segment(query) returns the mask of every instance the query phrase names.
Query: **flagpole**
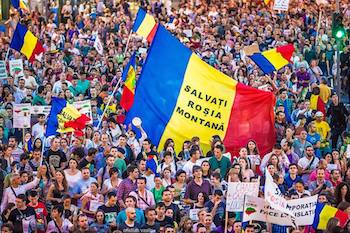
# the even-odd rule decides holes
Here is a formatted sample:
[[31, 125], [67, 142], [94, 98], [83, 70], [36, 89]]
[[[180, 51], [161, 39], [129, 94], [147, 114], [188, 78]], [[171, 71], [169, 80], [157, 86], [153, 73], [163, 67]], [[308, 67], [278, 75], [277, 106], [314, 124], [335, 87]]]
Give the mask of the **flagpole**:
[[107, 104], [106, 104], [103, 112], [98, 123], [97, 128], [97, 130], [100, 126], [102, 122], [102, 121], [107, 109], [108, 108], [111, 101], [114, 96], [114, 95], [117, 90], [120, 83], [122, 79], [123, 78], [120, 78], [117, 83], [112, 93], [109, 97]]
[[[42, 166], [43, 162], [44, 153], [45, 149], [46, 141], [46, 137], [44, 134], [44, 139], [42, 143], [42, 149], [41, 153], [40, 166]], [[49, 170], [49, 167], [48, 168]]]
[[10, 48], [10, 44], [9, 46], [5, 56], [5, 64], [7, 62], [9, 54]]
[[[102, 122], [103, 118], [110, 103], [115, 94], [122, 79], [123, 78], [120, 78], [117, 83], [112, 93], [109, 97], [107, 104], [106, 104], [102, 115], [101, 116], [97, 126], [97, 128], [98, 130]], [[132, 36], [132, 29], [129, 34], [127, 42], [126, 47], [123, 54], [123, 58], [125, 58], [126, 53], [128, 49], [130, 40]]]

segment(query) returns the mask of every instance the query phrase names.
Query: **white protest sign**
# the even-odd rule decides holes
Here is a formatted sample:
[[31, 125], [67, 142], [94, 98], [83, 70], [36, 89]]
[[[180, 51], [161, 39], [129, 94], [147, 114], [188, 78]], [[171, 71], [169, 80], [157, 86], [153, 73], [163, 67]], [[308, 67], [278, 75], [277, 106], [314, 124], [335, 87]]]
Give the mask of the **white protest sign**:
[[277, 209], [285, 213], [293, 215], [291, 211], [287, 209], [287, 200], [282, 196], [281, 192], [276, 183], [273, 182], [273, 179], [271, 175], [267, 170], [265, 174], [266, 179], [264, 192], [265, 200], [272, 208]]
[[0, 63], [0, 79], [6, 79], [8, 77], [7, 74], [6, 65], [5, 61], [1, 60]]
[[314, 220], [315, 211], [318, 198], [318, 195], [314, 195], [314, 196], [297, 199], [289, 200], [287, 201], [288, 205], [287, 208], [294, 214], [295, 218], [296, 224], [300, 226], [312, 225], [312, 224]]
[[227, 195], [226, 206], [226, 210], [230, 212], [238, 212], [243, 211], [244, 197], [244, 195], [250, 195], [256, 197], [258, 197], [259, 189], [259, 182], [229, 182], [228, 185]]
[[88, 124], [92, 124], [93, 123], [92, 120], [92, 115], [91, 104], [90, 100], [84, 100], [86, 101], [81, 101], [75, 102], [72, 104], [81, 114], [85, 114], [86, 116], [90, 118], [90, 120]]
[[51, 106], [31, 106], [31, 114], [43, 114], [47, 116], [47, 114], [48, 116], [51, 110]]
[[31, 126], [31, 112], [30, 114], [31, 108], [31, 104], [29, 103], [25, 103], [27, 104], [14, 104], [13, 107], [13, 128], [22, 128], [20, 129], [26, 128], [30, 128]]
[[275, 0], [274, 3], [273, 10], [289, 11], [288, 10], [289, 4], [289, 0]]
[[15, 78], [19, 77], [23, 77], [24, 75], [23, 63], [22, 59], [17, 59], [15, 60], [10, 60], [9, 63], [9, 68], [11, 76]]
[[247, 222], [255, 220], [255, 221], [259, 221], [271, 223], [276, 224], [283, 226], [295, 226], [295, 220], [293, 217], [278, 210], [271, 208], [265, 200], [261, 198], [249, 196], [246, 196], [245, 199], [243, 215], [243, 222]]

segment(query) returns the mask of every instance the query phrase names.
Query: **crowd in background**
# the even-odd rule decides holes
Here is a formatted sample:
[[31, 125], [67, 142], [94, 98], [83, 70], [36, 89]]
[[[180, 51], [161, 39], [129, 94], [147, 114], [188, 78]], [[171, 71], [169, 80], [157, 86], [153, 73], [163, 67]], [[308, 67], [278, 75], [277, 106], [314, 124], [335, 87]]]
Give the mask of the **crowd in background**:
[[[347, 129], [349, 112], [343, 102], [350, 93], [349, 77], [350, 47], [348, 34], [340, 43], [341, 92], [336, 95], [336, 42], [332, 35], [331, 28], [335, 2], [296, 1], [290, 0], [288, 12], [275, 11], [262, 1], [228, 0], [156, 0], [152, 1], [142, 0], [132, 4], [123, 0], [67, 1], [60, 7], [56, 1], [47, 1], [48, 16], [41, 13], [37, 7], [21, 14], [14, 9], [5, 23], [6, 33], [0, 32], [0, 60], [24, 59], [24, 76], [7, 78], [0, 83], [0, 188], [2, 232], [159, 232], [204, 233], [225, 231], [225, 198], [228, 182], [257, 182], [259, 175], [262, 191], [266, 172], [271, 174], [286, 199], [295, 199], [318, 194], [319, 202], [327, 203], [350, 214], [350, 134]], [[122, 84], [107, 107], [109, 96], [122, 76], [123, 70], [133, 52], [137, 51], [137, 76], [139, 76], [149, 45], [143, 38], [133, 35], [126, 48], [136, 10], [139, 6], [144, 8], [177, 37], [183, 43], [209, 64], [241, 83], [263, 90], [273, 92], [276, 96], [275, 117], [276, 143], [269, 154], [261, 154], [253, 138], [241, 147], [238, 154], [228, 154], [220, 137], [213, 134], [211, 151], [202, 151], [200, 138], [193, 129], [193, 137], [184, 142], [182, 151], [174, 151], [174, 142], [170, 137], [164, 145], [154, 145], [140, 125], [136, 131], [123, 123], [126, 113], [119, 104]], [[28, 130], [13, 128], [13, 104], [50, 105], [52, 96], [64, 98], [70, 103], [81, 100], [91, 100], [93, 124], [86, 126], [84, 135], [58, 135], [45, 140], [46, 115], [41, 114], [32, 119], [32, 127]], [[265, 75], [242, 51], [243, 47], [257, 43], [261, 52], [291, 42], [295, 48], [291, 64], [270, 75]], [[17, 22], [22, 22], [42, 43], [46, 51], [42, 59], [31, 64], [17, 51], [7, 49]], [[302, 226], [297, 229], [260, 222], [245, 226], [244, 232], [295, 233], [316, 231], [310, 226]], [[228, 233], [242, 232], [242, 213], [230, 213], [226, 221]], [[342, 230], [335, 218], [327, 224], [327, 233], [350, 232], [350, 223]], [[340, 2], [340, 10], [344, 15], [343, 25], [349, 30], [350, 4], [345, 0]], [[100, 37], [105, 52], [101, 56], [93, 47], [96, 36]], [[157, 156], [159, 163], [158, 171], [152, 169], [147, 157]], [[324, 104], [324, 109], [319, 109], [316, 102], [319, 97]], [[142, 138], [135, 138], [141, 132]], [[102, 117], [102, 125], [97, 124]]]

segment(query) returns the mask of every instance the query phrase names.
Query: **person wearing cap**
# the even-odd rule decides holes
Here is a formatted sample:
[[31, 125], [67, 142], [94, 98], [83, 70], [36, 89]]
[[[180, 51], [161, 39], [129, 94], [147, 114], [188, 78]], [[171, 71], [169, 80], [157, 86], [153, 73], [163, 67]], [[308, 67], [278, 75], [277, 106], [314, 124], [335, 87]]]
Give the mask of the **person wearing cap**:
[[218, 189], [214, 191], [214, 193], [209, 201], [205, 204], [205, 208], [207, 208], [208, 212], [210, 212], [213, 217], [213, 221], [217, 228], [218, 227], [219, 227], [224, 219], [225, 213], [225, 209], [226, 205], [223, 200], [223, 191]]
[[71, 83], [73, 84], [68, 87], [68, 88], [73, 95], [75, 97], [79, 95], [80, 94], [81, 94], [78, 86], [77, 86], [79, 78], [77, 73], [73, 74], [72, 81]]
[[315, 121], [313, 121], [316, 127], [316, 131], [321, 137], [321, 143], [320, 147], [321, 155], [325, 155], [328, 152], [330, 152], [329, 144], [331, 136], [331, 129], [329, 125], [325, 120], [324, 122], [324, 115], [322, 112], [318, 111], [315, 115]]
[[126, 167], [125, 156], [125, 150], [123, 148], [119, 147], [113, 147], [115, 146], [111, 147], [110, 154], [112, 154], [114, 157], [115, 159], [114, 166], [112, 166], [117, 168], [119, 173], [119, 177], [122, 177], [122, 174], [126, 171], [127, 165]]

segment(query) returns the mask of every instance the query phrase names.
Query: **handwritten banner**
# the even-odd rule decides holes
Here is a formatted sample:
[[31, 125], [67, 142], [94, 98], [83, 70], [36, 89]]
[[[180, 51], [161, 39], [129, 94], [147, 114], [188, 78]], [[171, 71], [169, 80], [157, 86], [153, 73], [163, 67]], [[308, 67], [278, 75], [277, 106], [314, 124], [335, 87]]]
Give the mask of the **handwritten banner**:
[[254, 197], [258, 197], [259, 189], [259, 182], [250, 182], [252, 183], [246, 182], [230, 182], [228, 185], [227, 195], [226, 210], [230, 212], [239, 212], [243, 211], [244, 197], [246, 195], [250, 195]]

